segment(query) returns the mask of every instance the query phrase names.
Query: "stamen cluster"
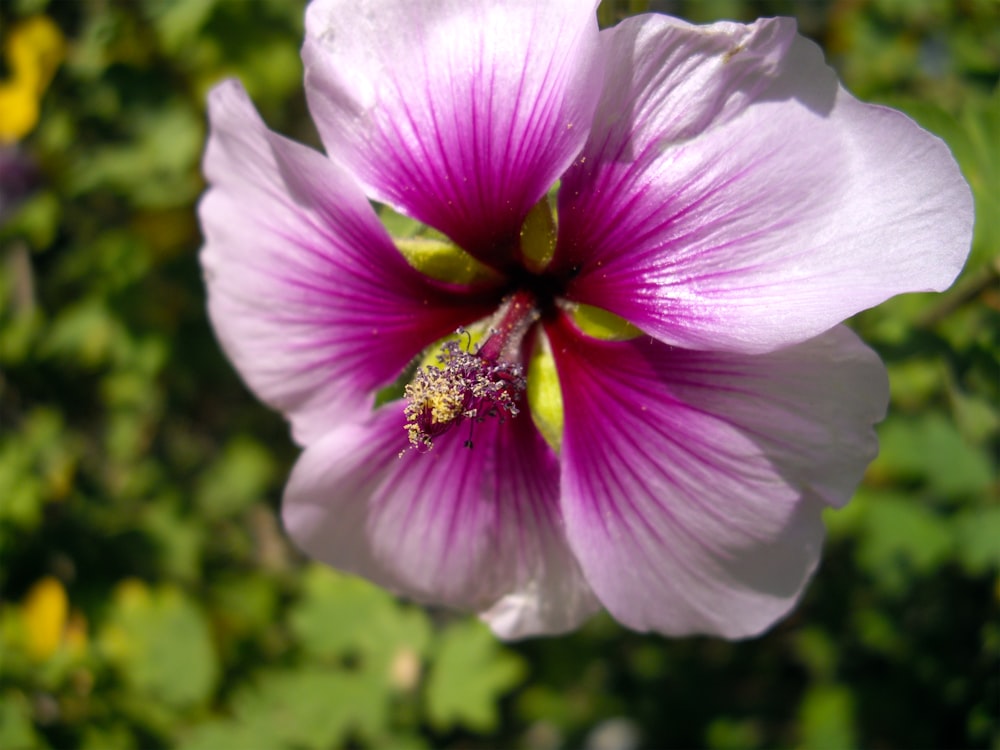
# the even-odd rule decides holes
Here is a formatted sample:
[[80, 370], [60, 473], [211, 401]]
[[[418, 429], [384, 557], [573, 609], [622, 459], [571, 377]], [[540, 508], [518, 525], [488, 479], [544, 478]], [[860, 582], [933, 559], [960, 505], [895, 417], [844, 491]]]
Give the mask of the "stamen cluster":
[[[406, 427], [410, 443], [419, 450], [430, 450], [434, 439], [464, 419], [482, 422], [488, 417], [499, 417], [502, 421], [506, 415], [515, 416], [519, 413], [518, 402], [527, 388], [522, 364], [492, 360], [479, 353], [471, 353], [462, 349], [459, 341], [448, 341], [437, 358], [438, 364], [424, 366], [417, 371], [412, 381], [405, 387], [404, 394], [408, 403], [404, 412], [407, 419]], [[471, 435], [466, 445], [472, 447]]]

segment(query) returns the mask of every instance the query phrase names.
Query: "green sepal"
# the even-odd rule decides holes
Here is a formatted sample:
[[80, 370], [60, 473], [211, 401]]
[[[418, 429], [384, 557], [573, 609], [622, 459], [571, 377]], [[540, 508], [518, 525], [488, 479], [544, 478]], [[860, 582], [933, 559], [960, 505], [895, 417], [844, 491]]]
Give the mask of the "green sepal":
[[564, 420], [564, 407], [559, 378], [549, 342], [543, 332], [539, 332], [536, 346], [529, 365], [527, 380], [527, 398], [532, 419], [536, 427], [551, 448], [558, 453], [561, 448]]
[[571, 314], [575, 324], [582, 332], [592, 337], [603, 340], [618, 341], [631, 339], [642, 335], [642, 331], [624, 319], [603, 309], [583, 304], [578, 304]]
[[529, 270], [538, 273], [544, 270], [549, 264], [554, 256], [557, 238], [556, 222], [548, 198], [542, 198], [529, 212], [522, 226], [520, 234], [520, 253], [523, 261]]
[[473, 284], [491, 282], [498, 280], [498, 275], [494, 270], [483, 264], [457, 246], [445, 240], [425, 237], [394, 238], [395, 245], [410, 265], [423, 274], [439, 281], [458, 284]]

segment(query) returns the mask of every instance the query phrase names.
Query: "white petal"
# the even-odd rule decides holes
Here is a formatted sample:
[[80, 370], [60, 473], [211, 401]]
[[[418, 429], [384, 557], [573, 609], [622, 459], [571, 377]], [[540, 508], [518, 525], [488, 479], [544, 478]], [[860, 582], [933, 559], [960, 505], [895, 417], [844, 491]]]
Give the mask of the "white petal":
[[575, 334], [565, 322], [549, 327], [566, 409], [562, 456], [562, 500], [569, 542], [599, 600], [618, 620], [633, 628], [675, 635], [706, 633], [736, 638], [758, 634], [794, 607], [818, 562], [823, 536], [821, 509], [847, 500], [877, 448], [872, 426], [883, 415], [888, 396], [886, 375], [877, 357], [843, 327], [801, 345], [766, 355], [723, 354], [677, 350], [645, 337], [627, 342], [601, 342]]
[[485, 313], [479, 300], [444, 291], [412, 269], [395, 249], [357, 184], [323, 155], [280, 137], [267, 129], [239, 83], [229, 80], [213, 90], [209, 102], [211, 130], [203, 165], [210, 188], [198, 207], [205, 240], [201, 258], [209, 293], [209, 309], [215, 332], [239, 372], [258, 397], [290, 418], [299, 442], [307, 442], [341, 420], [370, 410], [373, 390], [395, 379], [405, 366], [424, 346]]
[[857, 312], [902, 292], [941, 290], [952, 284], [969, 251], [972, 228], [972, 195], [946, 145], [898, 112], [858, 102], [839, 86], [816, 45], [800, 37], [781, 19], [698, 28], [655, 17], [634, 18], [607, 32], [609, 58], [614, 60], [588, 144], [563, 180], [560, 195], [560, 238], [554, 267], [578, 272], [569, 289], [574, 299], [613, 311], [666, 343], [695, 348], [764, 352], [814, 337]]
[[[505, 638], [572, 628], [596, 606], [565, 541], [558, 506], [558, 468], [554, 457], [525, 413], [502, 424], [493, 418], [474, 426], [472, 449], [465, 447], [469, 427], [458, 426], [436, 438], [430, 452], [406, 451], [407, 439], [400, 404], [380, 408], [368, 423], [340, 427], [306, 450], [296, 466], [286, 489], [283, 510], [286, 527], [300, 546], [313, 557], [424, 602], [486, 612], [485, 618]], [[512, 610], [517, 599], [523, 611]]]
[[343, 163], [367, 186], [372, 196], [444, 232], [472, 254], [494, 266], [506, 265], [527, 211], [548, 191], [582, 146], [596, 104], [601, 61], [594, 2], [574, 0], [541, 3], [534, 0], [411, 0], [388, 3], [377, 0], [316, 0], [307, 11], [307, 40], [303, 50], [309, 104], [329, 154]]

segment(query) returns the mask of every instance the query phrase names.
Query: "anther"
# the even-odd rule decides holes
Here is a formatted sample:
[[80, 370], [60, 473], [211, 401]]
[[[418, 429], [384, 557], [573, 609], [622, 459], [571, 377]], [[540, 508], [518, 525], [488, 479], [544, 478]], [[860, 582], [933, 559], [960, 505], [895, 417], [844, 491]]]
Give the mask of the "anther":
[[437, 357], [438, 365], [430, 365], [420, 368], [403, 392], [408, 403], [404, 411], [407, 421], [406, 427], [411, 444], [419, 451], [426, 451], [432, 447], [434, 439], [465, 419], [470, 420], [470, 437], [464, 442], [467, 447], [472, 448], [471, 427], [489, 417], [504, 419], [507, 415], [516, 416], [519, 411], [517, 404], [522, 397], [526, 387], [522, 366], [518, 363], [496, 361], [483, 356], [482, 352], [472, 353], [463, 351], [459, 342], [454, 340], [446, 343]]

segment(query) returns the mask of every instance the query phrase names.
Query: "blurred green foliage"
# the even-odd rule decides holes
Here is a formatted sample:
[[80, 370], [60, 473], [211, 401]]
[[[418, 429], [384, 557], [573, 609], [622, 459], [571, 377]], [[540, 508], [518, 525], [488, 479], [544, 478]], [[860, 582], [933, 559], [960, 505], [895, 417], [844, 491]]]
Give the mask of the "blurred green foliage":
[[[196, 255], [200, 242], [193, 206], [204, 186], [199, 175], [206, 91], [223, 76], [239, 75], [270, 125], [296, 139], [317, 142], [302, 99], [302, 4], [283, 0], [12, 0], [3, 4], [0, 31], [35, 13], [52, 17], [68, 41], [68, 54], [45, 97], [39, 124], [19, 147], [39, 163], [45, 183], [0, 230], [0, 748], [162, 749], [507, 747], [910, 748], [1000, 747], [1000, 584], [1000, 510], [996, 464], [1000, 441], [1000, 92], [1000, 5], [994, 0], [687, 1], [651, 5], [697, 21], [797, 14], [803, 31], [821, 43], [851, 89], [864, 98], [899, 107], [948, 141], [975, 192], [978, 218], [972, 257], [954, 289], [944, 295], [910, 295], [858, 316], [855, 326], [884, 356], [892, 377], [893, 410], [881, 428], [882, 452], [849, 508], [829, 515], [830, 540], [822, 569], [796, 614], [761, 639], [737, 644], [708, 639], [668, 640], [626, 632], [602, 615], [574, 635], [505, 647], [472, 619], [406, 605], [370, 585], [305, 562], [290, 547], [275, 518], [282, 485], [295, 454], [283, 422], [250, 398], [221, 355], [208, 328]], [[631, 1], [601, 6], [604, 24], [651, 4]]]

